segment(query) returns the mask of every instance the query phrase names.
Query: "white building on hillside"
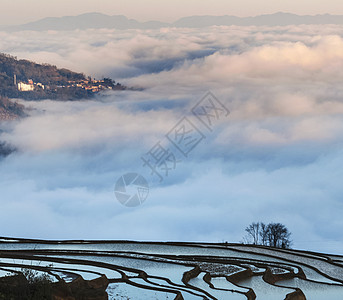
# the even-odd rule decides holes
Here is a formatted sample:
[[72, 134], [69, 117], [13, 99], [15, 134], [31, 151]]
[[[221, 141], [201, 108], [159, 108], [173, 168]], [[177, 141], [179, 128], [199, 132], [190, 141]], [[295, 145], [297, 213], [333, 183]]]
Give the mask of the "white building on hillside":
[[21, 82], [19, 82], [18, 85], [18, 90], [21, 91], [32, 91], [34, 90], [34, 86], [33, 84], [29, 84]]

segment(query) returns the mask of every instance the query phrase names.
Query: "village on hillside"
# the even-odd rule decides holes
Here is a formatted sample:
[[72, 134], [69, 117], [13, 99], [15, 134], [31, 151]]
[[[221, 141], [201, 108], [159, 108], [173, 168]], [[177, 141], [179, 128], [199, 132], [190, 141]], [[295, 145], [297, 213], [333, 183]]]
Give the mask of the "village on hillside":
[[77, 88], [85, 90], [85, 91], [95, 93], [106, 90], [120, 89], [124, 88], [118, 83], [116, 85], [113, 80], [109, 78], [105, 78], [102, 80], [91, 79], [91, 78], [74, 81], [69, 80], [66, 85], [57, 85], [55, 86], [45, 85], [39, 82], [34, 82], [31, 78], [26, 82], [21, 81], [17, 82], [16, 74], [14, 77], [14, 84], [20, 92], [29, 92], [43, 90], [54, 90], [67, 88]]
[[108, 90], [125, 90], [128, 88], [120, 84], [109, 78], [96, 79], [81, 73], [74, 72], [64, 68], [60, 69], [53, 65], [47, 64], [40, 64], [24, 59], [18, 59], [10, 54], [0, 53], [0, 96], [11, 98], [21, 98], [27, 100], [51, 99], [58, 100], [67, 100], [86, 99], [91, 98], [98, 93]]

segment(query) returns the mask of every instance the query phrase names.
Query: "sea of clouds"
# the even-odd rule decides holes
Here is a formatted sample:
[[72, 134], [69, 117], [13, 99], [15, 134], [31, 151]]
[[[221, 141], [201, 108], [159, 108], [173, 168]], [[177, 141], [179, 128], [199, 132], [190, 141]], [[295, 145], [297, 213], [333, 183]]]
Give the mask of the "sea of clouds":
[[[2, 236], [65, 239], [118, 239], [240, 242], [244, 234], [244, 228], [253, 221], [283, 222], [293, 234], [294, 248], [343, 253], [343, 187], [342, 183], [343, 163], [343, 26], [305, 26], [257, 27], [220, 26], [203, 29], [168, 28], [157, 30], [93, 30], [0, 33], [0, 51], [41, 63], [48, 63], [97, 77], [110, 77], [125, 85], [144, 89], [140, 91], [124, 91], [107, 93], [92, 100], [64, 102], [46, 100], [29, 102], [18, 100], [28, 108], [29, 117], [15, 122], [2, 124], [1, 140], [17, 148], [16, 152], [0, 160], [0, 227]], [[198, 125], [206, 137], [161, 183], [143, 164], [141, 157], [166, 135], [183, 116], [191, 116], [191, 108], [210, 90], [230, 111], [229, 117], [221, 119], [212, 132]], [[126, 172], [140, 172], [151, 184], [150, 194], [145, 203], [137, 208], [126, 208], [115, 199], [114, 188], [117, 179]]]

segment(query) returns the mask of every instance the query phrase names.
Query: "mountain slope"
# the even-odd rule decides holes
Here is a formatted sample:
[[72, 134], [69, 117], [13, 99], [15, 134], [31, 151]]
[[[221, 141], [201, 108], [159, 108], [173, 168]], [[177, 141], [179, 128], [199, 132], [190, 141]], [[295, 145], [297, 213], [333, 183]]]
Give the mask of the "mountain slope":
[[92, 97], [94, 94], [104, 90], [122, 90], [126, 88], [118, 83], [114, 86], [115, 82], [111, 79], [107, 77], [102, 80], [93, 80], [81, 73], [77, 73], [64, 68], [60, 69], [55, 66], [47, 64], [39, 64], [26, 60], [20, 60], [10, 55], [0, 53], [0, 96], [15, 98], [22, 98], [27, 100], [34, 99], [54, 99], [71, 100]]
[[81, 80], [86, 78], [82, 73], [76, 73], [66, 69], [59, 69], [55, 66], [46, 64], [42, 65], [26, 60], [19, 60], [15, 57], [5, 54], [0, 54], [0, 96], [15, 97], [21, 96], [14, 83], [14, 74], [18, 83], [19, 81], [27, 82], [30, 78], [35, 82], [39, 82], [45, 85], [61, 85], [66, 84], [70, 80]]
[[12, 101], [7, 98], [3, 97], [0, 96], [0, 121], [18, 119], [16, 118], [22, 117], [25, 115], [24, 110], [24, 106]]

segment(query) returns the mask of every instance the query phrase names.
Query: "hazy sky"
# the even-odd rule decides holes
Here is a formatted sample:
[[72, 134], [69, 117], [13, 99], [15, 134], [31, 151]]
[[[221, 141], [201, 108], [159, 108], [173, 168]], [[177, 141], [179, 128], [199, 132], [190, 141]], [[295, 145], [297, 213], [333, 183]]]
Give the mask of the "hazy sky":
[[74, 15], [89, 12], [100, 12], [112, 15], [119, 14], [142, 21], [149, 20], [173, 21], [181, 17], [191, 15], [223, 15], [227, 14], [241, 16], [249, 16], [280, 11], [289, 12], [300, 14], [322, 14], [326, 13], [337, 14], [343, 14], [343, 2], [340, 0], [290, 0], [286, 1], [276, 0], [243, 0], [239, 1], [217, 0], [142, 0], [100, 0], [96, 1], [86, 0], [55, 0], [51, 1], [37, 0], [1, 0], [0, 25], [15, 24], [19, 24], [50, 16], [57, 16]]

